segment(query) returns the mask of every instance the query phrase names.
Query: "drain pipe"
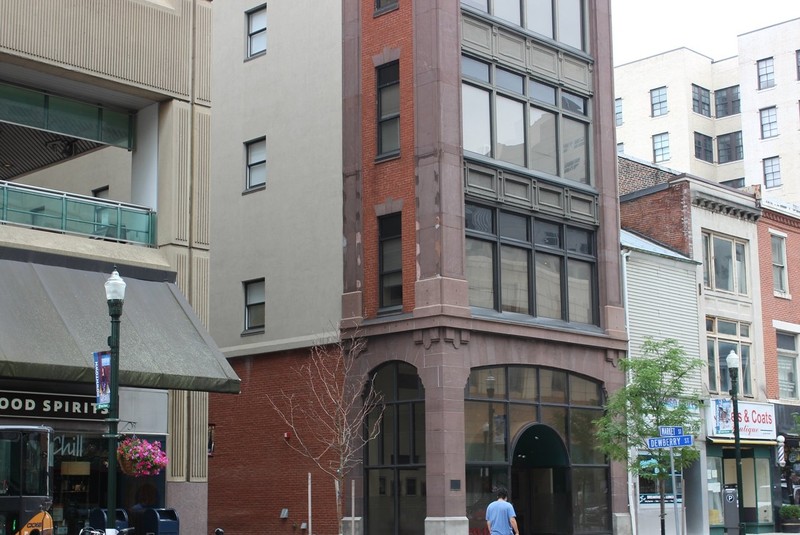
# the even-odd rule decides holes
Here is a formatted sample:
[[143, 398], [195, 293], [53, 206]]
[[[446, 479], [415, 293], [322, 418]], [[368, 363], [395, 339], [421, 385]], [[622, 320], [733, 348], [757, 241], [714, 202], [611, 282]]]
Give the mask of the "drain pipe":
[[[621, 249], [621, 269], [624, 317], [625, 328], [628, 335], [627, 353], [627, 357], [630, 358], [631, 350], [630, 343], [629, 320], [628, 287], [627, 264], [631, 251], [627, 249]], [[631, 514], [631, 519], [632, 535], [638, 535], [638, 529], [637, 527], [639, 514], [638, 505], [638, 493], [638, 483], [631, 472], [627, 469], [628, 475], [628, 492], [629, 510]], [[628, 454], [629, 458], [638, 457], [638, 451], [636, 447], [631, 447]], [[626, 374], [626, 384], [629, 384], [631, 379], [630, 369]]]

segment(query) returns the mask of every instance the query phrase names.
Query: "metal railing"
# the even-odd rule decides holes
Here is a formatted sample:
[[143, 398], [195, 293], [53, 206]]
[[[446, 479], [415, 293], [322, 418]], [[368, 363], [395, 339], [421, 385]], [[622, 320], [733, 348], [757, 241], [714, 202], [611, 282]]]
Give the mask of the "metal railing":
[[151, 247], [156, 245], [156, 212], [141, 206], [69, 193], [32, 186], [0, 181], [0, 223], [10, 224], [44, 230], [86, 236], [90, 238], [146, 245]]

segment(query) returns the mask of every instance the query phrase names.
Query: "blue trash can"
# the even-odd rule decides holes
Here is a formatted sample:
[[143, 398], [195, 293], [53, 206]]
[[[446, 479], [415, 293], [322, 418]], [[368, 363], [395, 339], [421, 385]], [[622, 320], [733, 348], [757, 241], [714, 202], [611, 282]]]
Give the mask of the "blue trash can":
[[179, 535], [179, 519], [175, 509], [158, 509], [152, 508], [144, 511], [141, 521], [142, 533], [137, 532], [136, 535]]
[[[95, 508], [90, 511], [89, 521], [91, 527], [98, 529], [105, 530], [107, 525], [107, 508]], [[127, 513], [124, 509], [116, 509], [116, 529], [119, 530], [124, 529], [129, 527], [129, 519]]]

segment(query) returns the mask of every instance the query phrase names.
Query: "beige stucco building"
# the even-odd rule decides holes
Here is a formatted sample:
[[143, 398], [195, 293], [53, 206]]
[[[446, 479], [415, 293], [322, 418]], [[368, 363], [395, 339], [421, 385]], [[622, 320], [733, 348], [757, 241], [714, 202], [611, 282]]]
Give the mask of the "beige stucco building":
[[[7, 372], [0, 382], [5, 397], [34, 392], [40, 397], [81, 396], [91, 405], [93, 376], [90, 353], [105, 348], [108, 318], [99, 272], [109, 274], [114, 265], [129, 282], [121, 328], [121, 432], [155, 437], [164, 442], [170, 459], [167, 472], [149, 482], [123, 478], [118, 489], [118, 506], [129, 509], [141, 500], [141, 485], [154, 484], [148, 505], [176, 510], [183, 531], [200, 533], [206, 530], [207, 462], [208, 449], [207, 391], [238, 392], [238, 380], [204, 329], [209, 319], [209, 198], [211, 1], [201, 0], [141, 0], [56, 2], [11, 0], [0, 3], [0, 181], [3, 192], [0, 258], [6, 263], [5, 273], [26, 273], [3, 283], [48, 310], [22, 325], [45, 335], [27, 340], [25, 328], [0, 342]], [[56, 492], [54, 502], [59, 533], [77, 533], [93, 507], [105, 507], [103, 421], [99, 411], [79, 417], [59, 418], [30, 413], [25, 421], [53, 425], [58, 442], [82, 445], [57, 451], [54, 461]], [[78, 459], [91, 467], [81, 481], [68, 482], [60, 463]], [[10, 298], [2, 302], [7, 327], [21, 312]], [[138, 313], [160, 319], [146, 328], [136, 320]], [[96, 295], [81, 281], [99, 280]], [[4, 412], [1, 421], [21, 421]], [[66, 488], [82, 490], [80, 495], [61, 492]]]

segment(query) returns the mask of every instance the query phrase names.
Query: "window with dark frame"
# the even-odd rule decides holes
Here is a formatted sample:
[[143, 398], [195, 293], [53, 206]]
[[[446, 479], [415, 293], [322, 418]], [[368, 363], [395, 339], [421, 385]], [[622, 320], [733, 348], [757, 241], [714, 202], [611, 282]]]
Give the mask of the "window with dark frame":
[[727, 134], [721, 135], [717, 137], [717, 146], [718, 162], [721, 164], [744, 159], [743, 158], [743, 147], [742, 132], [738, 131]]
[[667, 89], [665, 86], [650, 90], [651, 106], [651, 115], [654, 117], [664, 115], [668, 112], [667, 97]]
[[732, 115], [739, 114], [741, 109], [740, 93], [738, 85], [716, 90], [715, 93], [715, 113], [718, 118]]
[[401, 213], [395, 213], [378, 218], [379, 246], [379, 305], [381, 309], [401, 307], [403, 295], [402, 280], [402, 238]]
[[597, 300], [595, 234], [592, 230], [472, 202], [467, 202], [465, 210], [467, 275], [470, 305], [474, 307], [584, 324], [597, 324], [596, 304]]
[[782, 184], [780, 166], [780, 157], [773, 157], [767, 158], [762, 161], [765, 187], [769, 188], [781, 186]]
[[266, 28], [267, 26], [267, 16], [266, 5], [264, 4], [250, 11], [246, 12], [247, 24], [247, 42], [248, 46], [247, 55], [248, 58], [260, 55], [266, 52], [267, 42]]
[[377, 68], [378, 118], [378, 156], [396, 155], [400, 150], [400, 93], [399, 62], [393, 62]]
[[615, 118], [616, 126], [621, 126], [623, 123], [623, 105], [622, 98], [616, 98], [615, 101]]
[[764, 139], [774, 137], [778, 135], [777, 116], [777, 108], [773, 106], [768, 108], [761, 109], [759, 112], [760, 116], [761, 138]]
[[694, 136], [695, 157], [706, 162], [713, 162], [713, 145], [712, 138], [706, 135], [696, 132], [695, 131]]
[[259, 279], [250, 281], [244, 283], [245, 301], [245, 331], [264, 329], [265, 325], [265, 279]]
[[422, 533], [426, 530], [424, 514], [408, 514], [408, 511], [424, 511], [426, 496], [425, 483], [426, 457], [425, 390], [416, 368], [407, 362], [392, 361], [380, 366], [370, 377], [369, 383], [378, 395], [380, 402], [366, 417], [365, 427], [371, 429], [376, 425], [380, 430], [376, 438], [366, 443], [363, 456], [365, 497], [367, 496], [364, 532], [376, 534], [391, 533]]
[[267, 176], [266, 159], [266, 144], [265, 137], [246, 143], [246, 189], [251, 189], [265, 185]]
[[656, 163], [668, 160], [670, 159], [669, 133], [660, 133], [662, 134], [657, 134], [652, 137], [653, 151], [653, 161]]
[[587, 184], [592, 180], [589, 158], [591, 115], [591, 100], [588, 95], [579, 94], [512, 70], [462, 55], [462, 141], [464, 150], [551, 175]]
[[743, 177], [738, 178], [729, 180], [721, 181], [720, 184], [729, 187], [736, 189], [744, 188], [745, 182]]
[[461, 4], [485, 13], [489, 13], [514, 25], [519, 26], [562, 44], [581, 50], [586, 50], [586, 41], [585, 36], [586, 28], [584, 6], [583, 0], [528, 0], [521, 2], [514, 0], [506, 0], [489, 2], [485, 0], [461, 0]]
[[774, 61], [772, 57], [768, 58], [762, 59], [757, 62], [758, 80], [758, 89], [766, 89], [775, 86], [774, 69]]
[[710, 100], [710, 94], [709, 90], [696, 85], [692, 83], [692, 93], [693, 111], [702, 115], [710, 117], [711, 113]]
[[375, 11], [382, 11], [390, 9], [398, 5], [398, 0], [375, 0]]

